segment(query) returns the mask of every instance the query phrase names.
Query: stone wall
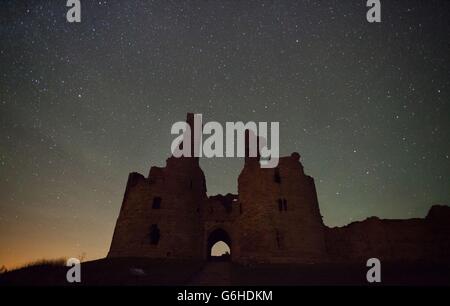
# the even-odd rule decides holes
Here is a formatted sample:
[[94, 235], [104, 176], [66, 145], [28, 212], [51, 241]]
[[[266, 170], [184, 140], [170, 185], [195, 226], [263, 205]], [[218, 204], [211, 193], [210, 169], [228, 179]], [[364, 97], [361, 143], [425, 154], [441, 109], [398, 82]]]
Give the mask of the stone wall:
[[445, 206], [433, 206], [425, 219], [393, 220], [382, 220], [376, 217], [372, 217], [360, 222], [354, 222], [346, 226], [337, 228], [328, 228], [326, 232], [327, 250], [331, 261], [340, 262], [365, 262], [370, 258], [375, 257], [384, 262], [416, 262], [420, 261], [431, 262], [443, 262], [450, 258], [450, 208]]
[[[130, 173], [121, 209], [116, 225], [108, 257], [139, 257], [193, 259], [207, 259], [211, 244], [218, 239], [226, 239], [231, 249], [231, 260], [242, 263], [306, 263], [364, 261], [373, 256], [385, 261], [444, 261], [450, 258], [450, 207], [435, 206], [425, 219], [397, 220], [381, 220], [374, 217], [339, 228], [328, 228], [323, 224], [313, 178], [305, 174], [297, 152], [290, 156], [280, 158], [277, 168], [261, 168], [257, 157], [246, 157], [244, 167], [238, 178], [238, 195], [227, 194], [207, 197], [205, 177], [200, 167], [198, 158], [168, 158], [164, 168], [152, 167], [147, 178], [137, 173]], [[187, 122], [193, 126], [193, 114], [188, 114]], [[191, 140], [192, 149], [197, 145]]]

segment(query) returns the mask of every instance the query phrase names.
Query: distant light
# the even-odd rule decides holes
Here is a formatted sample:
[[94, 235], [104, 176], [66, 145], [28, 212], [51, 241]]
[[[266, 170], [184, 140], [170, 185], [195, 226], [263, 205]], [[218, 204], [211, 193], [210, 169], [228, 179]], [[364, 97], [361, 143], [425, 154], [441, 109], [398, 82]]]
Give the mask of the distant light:
[[229, 246], [226, 243], [222, 241], [219, 241], [215, 243], [211, 249], [211, 256], [221, 256], [227, 253], [228, 251], [228, 254], [232, 254], [231, 253]]

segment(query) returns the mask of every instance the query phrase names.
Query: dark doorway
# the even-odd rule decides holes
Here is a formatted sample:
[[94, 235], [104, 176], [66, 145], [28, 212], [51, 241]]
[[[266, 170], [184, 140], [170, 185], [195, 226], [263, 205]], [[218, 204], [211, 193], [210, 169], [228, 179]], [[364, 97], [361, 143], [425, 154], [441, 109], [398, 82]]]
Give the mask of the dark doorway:
[[207, 259], [211, 261], [231, 261], [231, 240], [227, 232], [220, 228], [210, 232], [207, 243]]

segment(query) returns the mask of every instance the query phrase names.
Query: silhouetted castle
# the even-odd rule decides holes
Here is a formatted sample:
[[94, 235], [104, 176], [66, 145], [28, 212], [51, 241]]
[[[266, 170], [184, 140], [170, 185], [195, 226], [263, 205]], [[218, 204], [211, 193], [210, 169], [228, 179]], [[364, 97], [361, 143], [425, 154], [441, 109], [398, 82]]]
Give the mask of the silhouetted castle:
[[[329, 228], [323, 224], [320, 212], [313, 178], [305, 174], [297, 152], [288, 157], [281, 157], [277, 168], [262, 169], [257, 158], [245, 157], [245, 165], [238, 179], [238, 195], [226, 194], [207, 197], [205, 178], [197, 158], [168, 158], [165, 168], [152, 167], [147, 178], [137, 173], [130, 173], [108, 257], [135, 257], [197, 259], [208, 259], [213, 245], [218, 241], [225, 241], [231, 249], [231, 260], [240, 263], [260, 262], [265, 263], [314, 263], [334, 261], [364, 261], [374, 256], [384, 261], [444, 261], [450, 258], [450, 208], [445, 206], [433, 206], [425, 219], [393, 220], [383, 220], [373, 217], [338, 228]], [[188, 123], [192, 126], [193, 114], [188, 114]]]

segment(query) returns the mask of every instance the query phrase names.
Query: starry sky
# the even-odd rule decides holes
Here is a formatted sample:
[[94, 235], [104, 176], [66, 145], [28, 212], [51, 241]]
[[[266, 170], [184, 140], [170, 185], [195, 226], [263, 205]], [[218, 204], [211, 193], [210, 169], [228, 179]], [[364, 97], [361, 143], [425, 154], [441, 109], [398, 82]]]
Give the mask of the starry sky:
[[[382, 23], [367, 23], [365, 0], [325, 1], [82, 1], [81, 23], [71, 24], [66, 21], [65, 1], [31, 1], [0, 1], [0, 266], [13, 267], [34, 259], [81, 256], [91, 259], [104, 257], [108, 250], [129, 172], [137, 171], [146, 175], [152, 165], [163, 166], [170, 153], [172, 123], [185, 119], [187, 112], [202, 113], [205, 121], [280, 121], [280, 149], [282, 156], [299, 151], [307, 173], [315, 178], [322, 215], [327, 226], [339, 226], [374, 215], [384, 218], [424, 217], [432, 204], [450, 204], [450, 22], [450, 1], [382, 1]], [[237, 178], [243, 164], [241, 159], [201, 159], [209, 195], [237, 191]]]

